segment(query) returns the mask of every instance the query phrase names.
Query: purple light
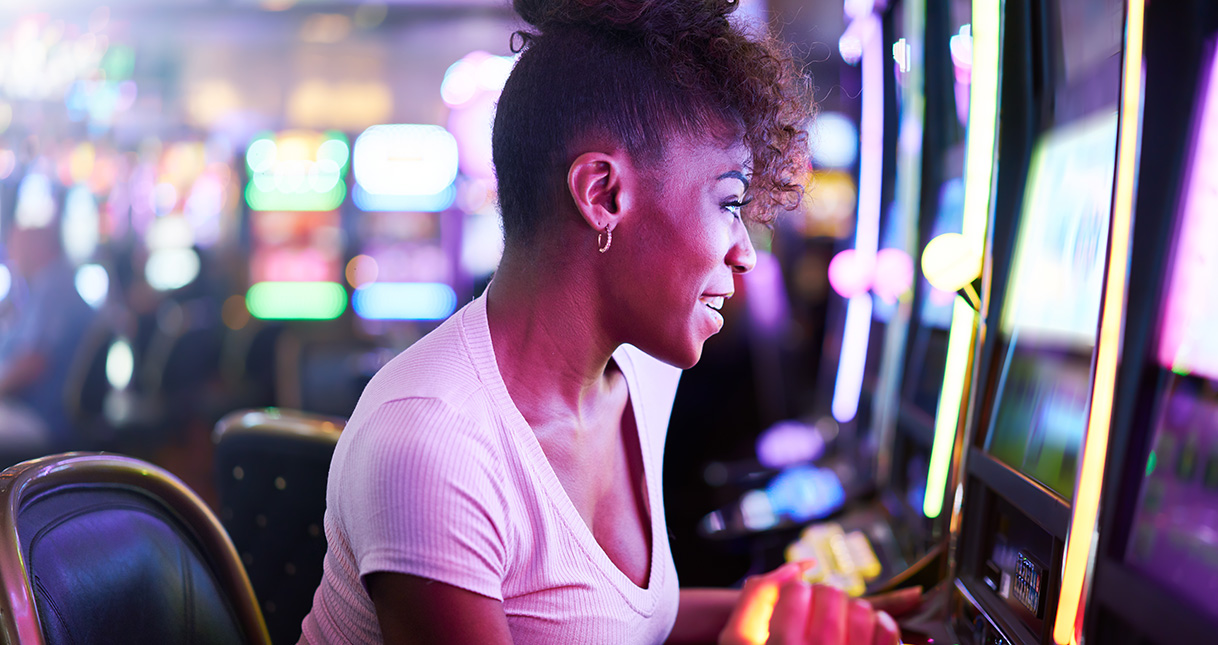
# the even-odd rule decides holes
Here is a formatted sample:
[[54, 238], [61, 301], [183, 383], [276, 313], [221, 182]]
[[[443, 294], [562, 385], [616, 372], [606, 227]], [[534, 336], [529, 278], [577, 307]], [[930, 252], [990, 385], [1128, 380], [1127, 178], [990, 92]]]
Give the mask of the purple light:
[[1218, 378], [1218, 335], [1212, 334], [1212, 325], [1218, 314], [1218, 299], [1213, 286], [1218, 280], [1218, 251], [1212, 241], [1218, 238], [1218, 48], [1210, 64], [1205, 96], [1193, 149], [1180, 229], [1165, 310], [1159, 352], [1159, 361], [1179, 373], [1193, 373], [1210, 378]]
[[869, 261], [855, 249], [847, 249], [837, 253], [830, 262], [828, 269], [828, 279], [835, 292], [848, 299], [867, 292], [871, 287], [874, 278], [875, 266], [874, 260]]
[[[860, 167], [858, 215], [855, 237], [855, 259], [846, 261], [856, 266], [844, 270], [848, 277], [858, 278], [868, 266], [873, 273], [878, 249], [883, 151], [884, 66], [886, 62], [879, 17], [872, 13], [854, 20], [846, 30], [863, 35], [861, 128], [860, 135]], [[849, 298], [839, 366], [831, 410], [835, 419], [844, 423], [856, 417], [863, 378], [869, 338], [873, 300], [865, 292]]]
[[780, 469], [796, 464], [815, 460], [823, 454], [825, 447], [825, 441], [821, 434], [814, 428], [796, 420], [785, 420], [777, 423], [767, 429], [759, 436], [756, 446], [758, 461], [767, 468]]
[[780, 266], [772, 254], [759, 250], [756, 254], [757, 261], [753, 270], [742, 275], [749, 293], [746, 301], [748, 312], [757, 329], [767, 332], [776, 332], [784, 321], [789, 320], [789, 307]]
[[876, 260], [876, 275], [874, 283], [874, 291], [881, 299], [890, 304], [895, 303], [897, 299], [911, 288], [913, 284], [914, 272], [913, 261], [909, 254], [903, 250], [895, 248], [890, 248], [879, 251]]

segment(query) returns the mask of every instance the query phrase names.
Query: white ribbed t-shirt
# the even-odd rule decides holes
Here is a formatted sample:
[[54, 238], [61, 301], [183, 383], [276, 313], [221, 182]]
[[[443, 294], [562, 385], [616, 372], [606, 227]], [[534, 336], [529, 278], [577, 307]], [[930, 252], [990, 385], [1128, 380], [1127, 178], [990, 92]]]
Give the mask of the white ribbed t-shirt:
[[626, 379], [639, 434], [651, 514], [652, 555], [647, 587], [637, 586], [607, 557], [565, 492], [530, 427], [511, 400], [496, 363], [482, 295], [381, 369], [367, 386], [337, 446], [329, 474], [325, 528], [328, 545], [322, 581], [303, 625], [302, 643], [380, 643], [381, 639], [375, 609], [361, 579], [372, 572], [399, 572], [433, 579], [502, 601], [515, 644], [539, 643], [661, 643], [671, 631], [678, 605], [678, 579], [669, 546], [661, 488], [664, 440], [680, 371], [626, 344], [613, 355]]

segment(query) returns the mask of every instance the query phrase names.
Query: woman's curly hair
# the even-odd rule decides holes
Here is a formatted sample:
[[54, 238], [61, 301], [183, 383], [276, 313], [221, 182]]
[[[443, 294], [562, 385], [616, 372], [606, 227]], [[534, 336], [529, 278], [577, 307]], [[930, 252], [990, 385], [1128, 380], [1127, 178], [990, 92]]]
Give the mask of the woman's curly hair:
[[517, 32], [513, 39], [522, 52], [501, 96], [494, 121], [493, 152], [507, 241], [528, 241], [542, 227], [538, 214], [547, 212], [566, 189], [566, 169], [578, 154], [574, 147], [607, 136], [643, 162], [661, 159], [666, 142], [675, 134], [722, 132], [725, 125], [749, 148], [752, 156], [749, 217], [767, 223], [776, 207], [796, 208], [808, 166], [806, 128], [813, 109], [809, 89], [787, 50], [769, 35], [752, 35], [727, 17], [737, 8], [737, 0], [514, 0], [514, 8], [536, 30]]

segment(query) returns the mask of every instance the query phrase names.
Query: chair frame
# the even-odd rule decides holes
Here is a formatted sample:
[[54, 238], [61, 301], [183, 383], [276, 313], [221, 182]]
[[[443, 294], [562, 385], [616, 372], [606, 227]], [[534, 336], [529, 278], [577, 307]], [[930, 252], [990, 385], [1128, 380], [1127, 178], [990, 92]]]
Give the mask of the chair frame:
[[277, 408], [261, 408], [235, 411], [226, 415], [216, 424], [212, 440], [217, 444], [226, 436], [247, 433], [281, 435], [315, 441], [330, 442], [336, 441], [346, 425], [346, 421], [340, 418]]
[[43, 457], [18, 464], [0, 473], [0, 579], [5, 582], [5, 592], [0, 598], [0, 640], [25, 645], [41, 645], [45, 643], [27, 567], [22, 554], [17, 527], [17, 519], [24, 501], [66, 485], [107, 484], [127, 486], [159, 498], [192, 529], [206, 557], [217, 566], [214, 570], [220, 585], [229, 595], [238, 622], [248, 643], [259, 645], [270, 645], [270, 636], [247, 575], [231, 541], [218, 520], [203, 500], [176, 477], [155, 465], [134, 458], [113, 454], [76, 452]]

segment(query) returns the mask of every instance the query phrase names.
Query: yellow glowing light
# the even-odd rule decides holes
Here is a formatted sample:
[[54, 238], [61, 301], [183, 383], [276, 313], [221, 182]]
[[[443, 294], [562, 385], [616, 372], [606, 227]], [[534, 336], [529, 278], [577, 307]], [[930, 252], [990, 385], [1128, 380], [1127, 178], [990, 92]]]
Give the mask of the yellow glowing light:
[[357, 255], [350, 260], [346, 266], [345, 275], [348, 282], [352, 287], [357, 289], [362, 286], [376, 281], [379, 273], [379, 266], [374, 258], [366, 255]]
[[967, 370], [976, 314], [964, 298], [956, 297], [954, 304], [944, 379], [936, 416], [935, 430], [924, 498], [923, 513], [930, 518], [938, 517], [942, 510], [948, 476], [960, 412], [963, 402]]
[[983, 247], [957, 233], [945, 233], [935, 238], [928, 243], [923, 253], [921, 264], [923, 273], [929, 283], [937, 289], [948, 292], [954, 292], [970, 284], [981, 274], [983, 255]]
[[769, 625], [774, 611], [778, 596], [778, 587], [774, 585], [766, 585], [758, 591], [756, 600], [745, 608], [746, 612], [740, 623], [740, 634], [748, 644], [765, 644], [769, 638]]
[[1103, 481], [1124, 316], [1130, 233], [1136, 178], [1137, 151], [1140, 134], [1144, 0], [1130, 0], [1128, 4], [1122, 82], [1120, 125], [1108, 271], [1106, 279], [1092, 397], [1081, 465], [1067, 540], [1062, 583], [1053, 634], [1054, 641], [1059, 645], [1077, 643], [1076, 622], [1085, 586]]
[[333, 128], [343, 130], [362, 130], [372, 125], [390, 122], [393, 109], [393, 96], [388, 86], [380, 82], [348, 82], [332, 84], [321, 80], [305, 80], [291, 92], [287, 101], [287, 119], [293, 126], [311, 128]]
[[186, 102], [187, 112], [191, 124], [203, 127], [208, 127], [242, 107], [242, 97], [230, 81], [219, 79], [209, 79], [192, 84], [188, 89]]
[[93, 172], [96, 156], [93, 144], [88, 142], [83, 142], [75, 147], [70, 155], [69, 162], [69, 172], [71, 180], [75, 184], [85, 183], [91, 176]]
[[[974, 0], [972, 8], [973, 55], [969, 105], [970, 121], [967, 136], [963, 236], [966, 245], [961, 248], [984, 249], [988, 221], [996, 130], [1001, 39], [999, 0]], [[963, 402], [976, 314], [962, 298], [957, 298], [954, 306], [944, 378], [937, 414], [923, 510], [928, 517], [936, 517], [941, 511], [946, 479]]]
[[971, 241], [983, 243], [988, 220], [996, 129], [1000, 51], [1000, 0], [973, 0], [973, 73], [970, 88], [969, 106], [970, 122], [967, 135], [963, 235]]

